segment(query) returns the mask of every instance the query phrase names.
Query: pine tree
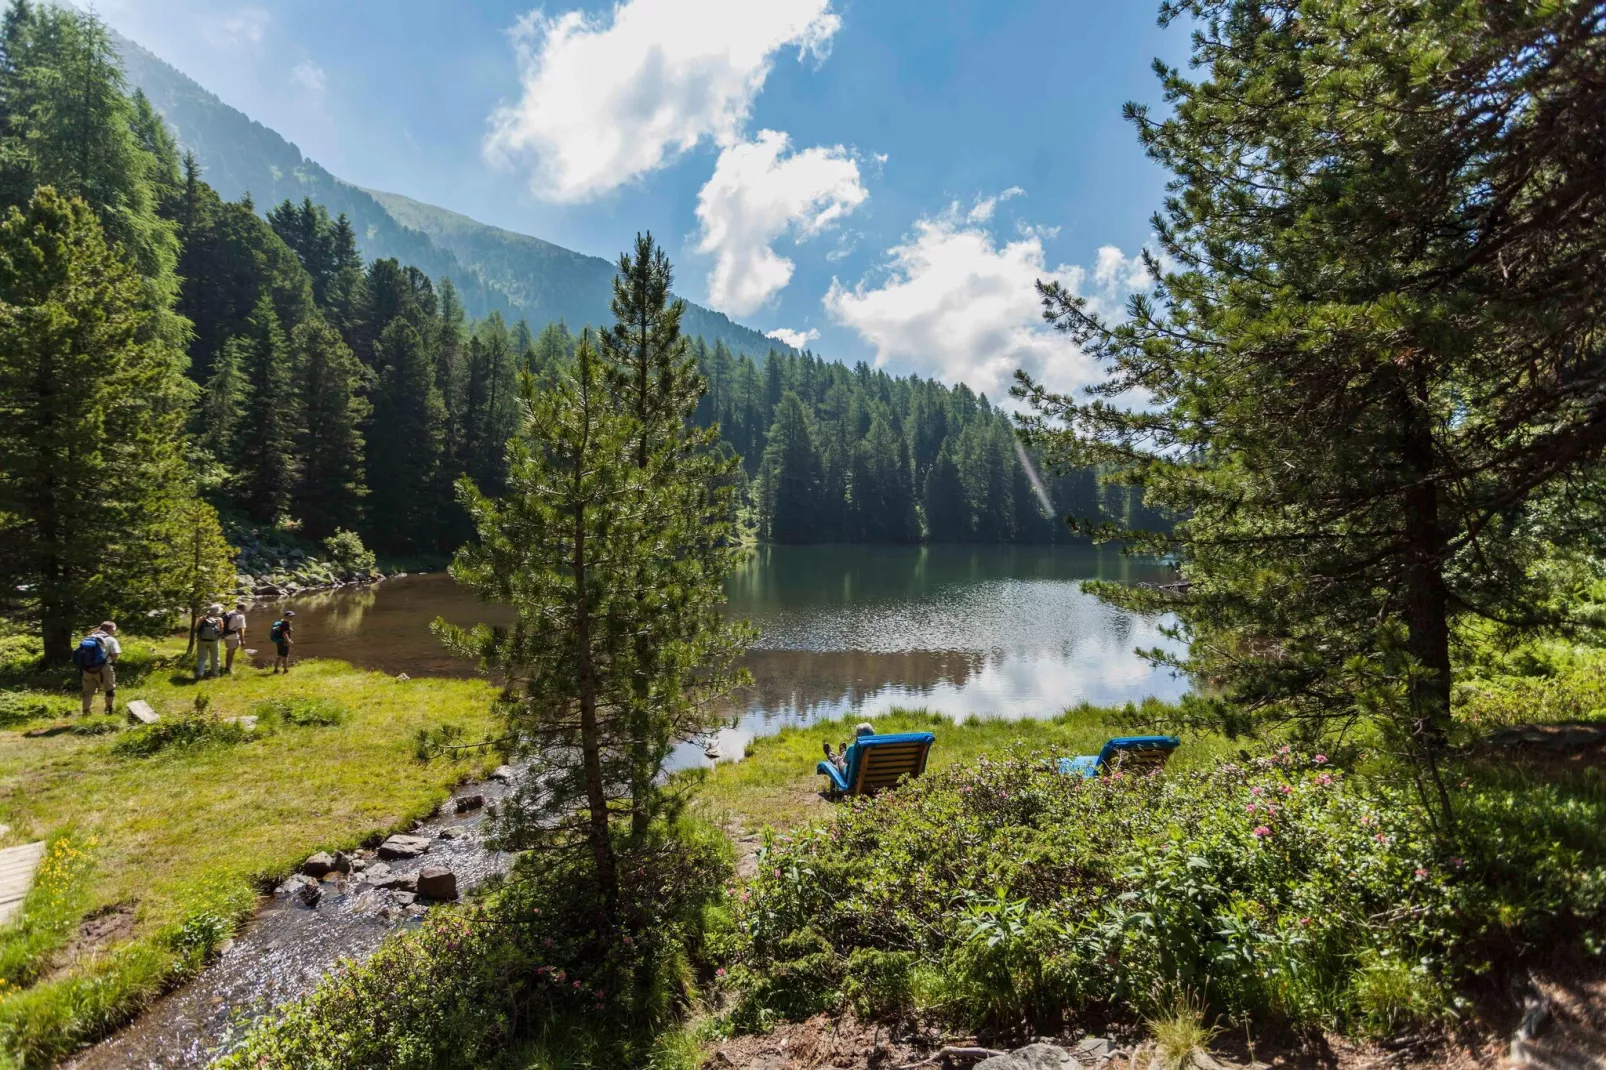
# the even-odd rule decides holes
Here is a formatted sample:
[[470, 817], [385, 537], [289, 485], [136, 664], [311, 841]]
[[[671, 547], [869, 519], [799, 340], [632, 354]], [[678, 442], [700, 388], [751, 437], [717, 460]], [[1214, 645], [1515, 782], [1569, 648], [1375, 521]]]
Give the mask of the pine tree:
[[189, 638], [186, 653], [194, 651], [197, 622], [204, 607], [233, 589], [235, 574], [233, 562], [236, 552], [226, 541], [215, 508], [201, 500], [192, 498], [182, 504], [172, 518], [182, 549], [177, 577], [188, 619]]
[[[698, 429], [690, 423], [705, 386], [680, 327], [685, 305], [672, 297], [673, 274], [667, 256], [648, 234], [638, 234], [633, 251], [621, 255], [610, 305], [616, 322], [600, 339], [608, 389], [616, 405], [634, 421], [634, 464], [643, 472], [653, 467], [659, 494], [684, 501], [683, 509], [708, 512], [710, 497], [727, 488], [733, 465], [716, 451], [718, 429]], [[673, 744], [707, 730], [715, 722], [707, 710], [674, 702], [685, 686], [681, 644], [720, 630], [719, 622], [709, 623], [706, 604], [686, 597], [653, 601], [650, 575], [668, 564], [640, 559], [637, 610], [644, 624], [634, 636], [635, 689], [628, 715], [631, 723], [631, 832], [637, 844], [646, 835], [661, 797], [653, 782]], [[709, 576], [729, 572], [719, 543], [696, 542], [701, 556], [683, 556], [674, 562], [683, 592], [706, 588]]]
[[293, 505], [309, 536], [322, 539], [341, 529], [355, 530], [360, 522], [362, 502], [367, 493], [364, 477], [364, 442], [361, 430], [370, 409], [365, 397], [365, 371], [331, 326], [314, 319], [295, 328], [290, 343], [300, 375], [299, 391], [304, 410], [303, 429], [299, 449], [302, 465]]
[[192, 429], [194, 442], [224, 465], [234, 465], [239, 459], [240, 429], [244, 421], [247, 384], [241, 367], [250, 349], [243, 339], [233, 339], [227, 344], [214, 362], [204, 387]]
[[967, 541], [970, 535], [969, 513], [965, 491], [954, 455], [954, 444], [952, 440], [945, 440], [927, 474], [924, 485], [923, 502], [928, 539], [933, 542], [945, 543]]
[[0, 598], [6, 611], [39, 620], [46, 660], [65, 661], [75, 627], [107, 617], [123, 617], [130, 628], [163, 626], [180, 598], [178, 546], [165, 527], [192, 496], [183, 454], [184, 383], [178, 371], [181, 357], [145, 328], [152, 315], [139, 271], [109, 248], [91, 207], [45, 187], [36, 192], [24, 211], [11, 209], [0, 226], [0, 458]]
[[[681, 711], [701, 705], [736, 682], [731, 667], [745, 637], [720, 620], [724, 573], [730, 568], [728, 496], [714, 486], [688, 488], [673, 450], [652, 449], [645, 467], [637, 463], [638, 423], [610, 397], [602, 363], [583, 337], [572, 366], [550, 388], [538, 391], [531, 376], [522, 381], [524, 420], [510, 447], [509, 493], [501, 502], [483, 495], [465, 478], [459, 489], [479, 536], [459, 551], [451, 570], [455, 578], [487, 599], [511, 605], [518, 617], [512, 628], [460, 629], [438, 620], [435, 628], [451, 646], [499, 672], [506, 683], [499, 705], [519, 750], [533, 761], [532, 790], [519, 793], [502, 810], [497, 834], [507, 847], [581, 850], [590, 858], [598, 890], [599, 932], [610, 934], [631, 920], [619, 914], [621, 873], [612, 825], [633, 795], [641, 736], [636, 710], [640, 677], [646, 673], [654, 705]], [[638, 660], [636, 636], [664, 618], [663, 604], [682, 601], [678, 619], [698, 624], [677, 634], [673, 659], [649, 667]], [[631, 844], [632, 864], [624, 871], [646, 895], [655, 871], [650, 845]], [[685, 569], [684, 562], [723, 563], [723, 567]]]
[[1161, 70], [1171, 115], [1161, 122], [1135, 106], [1129, 112], [1149, 153], [1178, 177], [1155, 228], [1171, 266], [1155, 296], [1133, 301], [1127, 322], [1108, 324], [1062, 287], [1043, 286], [1046, 311], [1112, 370], [1101, 396], [1140, 386], [1155, 404], [1133, 415], [1052, 395], [1023, 380], [1022, 391], [1043, 418], [1031, 425], [1065, 462], [1102, 463], [1184, 517], [1173, 545], [1189, 587], [1178, 597], [1106, 590], [1107, 596], [1179, 613], [1194, 641], [1187, 666], [1244, 707], [1313, 728], [1369, 710], [1425, 760], [1448, 729], [1455, 620], [1488, 617], [1519, 630], [1554, 622], [1542, 572], [1524, 564], [1592, 537], [1570, 522], [1535, 511], [1536, 501], [1598, 481], [1606, 433], [1606, 355], [1599, 328], [1606, 305], [1606, 154], [1601, 154], [1606, 28], [1595, 5], [1368, 5], [1246, 1], [1177, 3], [1166, 13], [1198, 24], [1193, 60], [1204, 81]]
[[237, 472], [236, 499], [258, 521], [272, 524], [288, 514], [299, 473], [298, 441], [301, 425], [293, 357], [269, 295], [263, 294], [247, 321], [237, 352], [246, 386], [242, 418], [239, 425], [238, 448], [234, 463]]

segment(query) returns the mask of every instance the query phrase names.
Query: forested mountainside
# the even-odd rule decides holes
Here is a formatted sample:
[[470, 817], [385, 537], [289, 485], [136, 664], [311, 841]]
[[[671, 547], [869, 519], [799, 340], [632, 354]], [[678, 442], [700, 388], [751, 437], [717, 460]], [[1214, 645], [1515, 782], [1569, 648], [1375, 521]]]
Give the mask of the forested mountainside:
[[[112, 35], [148, 127], [142, 137], [155, 162], [154, 204], [177, 238], [178, 310], [194, 324], [187, 369], [200, 395], [188, 426], [210, 498], [265, 525], [289, 521], [318, 538], [345, 527], [390, 554], [441, 554], [470, 534], [452, 484], [463, 473], [493, 494], [506, 487], [505, 443], [517, 419], [516, 384], [520, 372], [552, 376], [567, 368], [582, 329], [608, 323], [614, 264], [396, 195], [359, 189], [335, 178], [274, 132], [253, 122], [138, 46]], [[708, 382], [696, 419], [720, 424], [724, 440], [742, 459], [743, 499], [761, 539], [778, 542], [1059, 541], [1071, 538], [1064, 515], [1121, 525], [1153, 521], [1129, 489], [1099, 486], [1090, 470], [1055, 476], [1037, 484], [1007, 415], [968, 389], [798, 354], [718, 314], [687, 304], [681, 327]]]
[[[486, 284], [505, 295], [533, 325], [561, 320], [577, 329], [583, 324], [605, 324], [612, 320], [609, 305], [616, 262], [582, 254], [534, 237], [493, 227], [452, 211], [389, 192], [366, 190], [398, 223], [425, 235], [464, 265], [471, 265]], [[789, 353], [791, 348], [722, 314], [687, 301], [681, 329], [689, 336], [704, 338], [710, 345], [719, 340], [737, 352], [761, 354], [771, 349]]]
[[[573, 326], [607, 323], [613, 263], [534, 238], [490, 227], [451, 212], [391, 194], [375, 194], [340, 180], [277, 133], [230, 106], [178, 70], [129, 39], [108, 31], [122, 58], [130, 89], [141, 89], [171, 127], [181, 150], [195, 154], [206, 182], [227, 202], [248, 196], [263, 211], [280, 201], [309, 198], [335, 218], [344, 213], [351, 222], [359, 252], [367, 259], [395, 258], [435, 279], [451, 278], [467, 314], [478, 319], [495, 311], [510, 319], [525, 318], [537, 326], [560, 319]], [[689, 304], [684, 329], [713, 343], [717, 339], [738, 351], [758, 353], [789, 347], [708, 309]]]

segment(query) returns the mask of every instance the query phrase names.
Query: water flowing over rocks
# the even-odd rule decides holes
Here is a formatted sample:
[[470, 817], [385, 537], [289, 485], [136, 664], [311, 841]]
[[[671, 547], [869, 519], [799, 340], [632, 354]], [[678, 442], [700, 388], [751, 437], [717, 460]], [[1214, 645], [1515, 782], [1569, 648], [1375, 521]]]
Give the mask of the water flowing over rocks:
[[[435, 904], [449, 902], [509, 867], [512, 856], [486, 848], [483, 835], [484, 805], [460, 814], [449, 799], [436, 816], [420, 823], [413, 833], [391, 836], [377, 849], [313, 854], [265, 900], [259, 913], [195, 980], [162, 998], [130, 1026], [66, 1064], [73, 1070], [187, 1070], [204, 1066], [231, 1048], [255, 1022], [285, 1002], [304, 995], [343, 958], [364, 959], [396, 928], [415, 924]], [[481, 794], [487, 804], [499, 800], [509, 790], [504, 782], [490, 781], [464, 790], [461, 794]], [[308, 862], [321, 869], [326, 860], [330, 867], [317, 878], [306, 872]]]

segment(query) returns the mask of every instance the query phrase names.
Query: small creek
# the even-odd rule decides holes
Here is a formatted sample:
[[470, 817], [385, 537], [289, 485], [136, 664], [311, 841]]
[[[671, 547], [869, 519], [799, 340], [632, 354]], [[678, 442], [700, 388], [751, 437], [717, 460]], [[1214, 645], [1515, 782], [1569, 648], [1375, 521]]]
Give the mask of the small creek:
[[[342, 958], [365, 959], [395, 928], [417, 924], [425, 909], [422, 903], [404, 904], [408, 897], [368, 884], [355, 873], [321, 882], [323, 894], [316, 907], [306, 907], [296, 893], [272, 895], [253, 920], [197, 978], [159, 1000], [130, 1026], [66, 1064], [69, 1070], [167, 1070], [202, 1067], [237, 1043], [252, 1024], [285, 1002], [305, 994]], [[414, 834], [431, 838], [429, 851], [415, 858], [388, 862], [392, 875], [413, 874], [427, 865], [444, 866], [454, 871], [460, 895], [509, 867], [511, 856], [487, 849], [483, 840], [484, 808], [459, 816], [449, 799], [435, 816], [420, 823]], [[495, 780], [458, 789], [453, 798], [480, 793], [490, 804], [505, 795], [510, 786]]]

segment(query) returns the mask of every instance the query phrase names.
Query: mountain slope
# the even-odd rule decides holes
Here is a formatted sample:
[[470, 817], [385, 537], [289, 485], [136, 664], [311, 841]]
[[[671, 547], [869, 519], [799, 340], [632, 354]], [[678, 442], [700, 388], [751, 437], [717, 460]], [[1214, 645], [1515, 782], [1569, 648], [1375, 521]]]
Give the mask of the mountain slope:
[[[471, 265], [487, 283], [525, 310], [533, 324], [563, 319], [572, 327], [611, 322], [609, 307], [615, 265], [601, 258], [580, 254], [544, 240], [484, 224], [454, 212], [384, 191], [366, 190], [399, 223], [428, 237], [463, 264]], [[688, 302], [682, 329], [711, 343], [722, 339], [733, 351], [760, 354], [770, 349], [790, 351], [785, 345], [712, 310]]]
[[[613, 264], [535, 238], [494, 228], [449, 211], [396, 195], [369, 192], [337, 178], [276, 132], [249, 118], [138, 44], [113, 32], [131, 88], [142, 89], [172, 128], [181, 148], [195, 153], [208, 183], [223, 197], [235, 201], [249, 193], [261, 212], [286, 199], [299, 202], [304, 197], [352, 220], [362, 254], [369, 259], [393, 257], [437, 279], [448, 277], [457, 285], [469, 314], [478, 317], [495, 310], [510, 318], [526, 318], [535, 330], [559, 318], [574, 327], [608, 322]], [[758, 355], [772, 348], [791, 353], [790, 348], [718, 313], [687, 302], [684, 330], [710, 344], [722, 339], [732, 350]]]

